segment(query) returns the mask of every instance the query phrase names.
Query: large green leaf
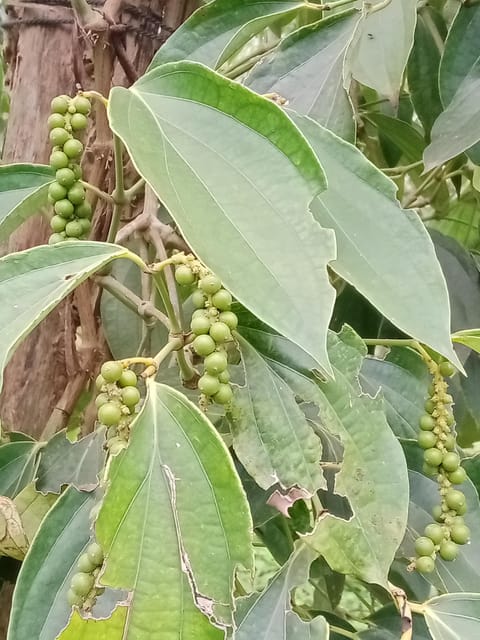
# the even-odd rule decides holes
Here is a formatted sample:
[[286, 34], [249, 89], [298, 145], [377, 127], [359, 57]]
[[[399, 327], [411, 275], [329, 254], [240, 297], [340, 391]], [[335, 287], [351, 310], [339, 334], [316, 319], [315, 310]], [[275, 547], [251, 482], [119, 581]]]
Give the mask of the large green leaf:
[[105, 437], [104, 429], [98, 429], [73, 444], [67, 439], [65, 431], [60, 431], [51, 438], [42, 450], [38, 469], [36, 485], [37, 489], [43, 493], [60, 493], [65, 484], [71, 484], [80, 490], [92, 491], [98, 484], [98, 474], [105, 462], [105, 452], [103, 448]]
[[245, 385], [236, 389], [229, 415], [235, 452], [248, 472], [262, 488], [266, 489], [277, 483], [287, 489], [296, 486], [307, 491], [311, 496], [318, 488], [327, 488], [319, 464], [322, 453], [321, 441], [313, 431], [304, 414], [299, 407], [294, 394], [282, 379], [247, 340], [239, 336], [238, 340], [245, 372]]
[[251, 524], [247, 501], [227, 450], [217, 433], [202, 412], [177, 391], [151, 381], [148, 386], [147, 399], [134, 423], [129, 447], [112, 461], [109, 476], [110, 482], [96, 524], [97, 538], [104, 548], [109, 561], [101, 578], [103, 584], [132, 591], [125, 633], [117, 638], [132, 639], [166, 640], [181, 637], [185, 639], [224, 638], [223, 631], [211, 625], [202, 612], [211, 616], [223, 628], [231, 623], [233, 578], [238, 564], [249, 568], [251, 561]]
[[66, 624], [71, 613], [71, 609], [67, 602], [67, 594], [71, 577], [76, 571], [76, 561], [90, 539], [90, 524], [89, 515], [94, 503], [94, 494], [77, 492], [74, 488], [69, 488], [58, 500], [47, 515], [24, 560], [16, 585], [7, 640], [53, 640]]
[[408, 123], [396, 118], [391, 117], [379, 112], [369, 112], [367, 118], [378, 126], [379, 134], [397, 147], [408, 162], [414, 162], [421, 160], [423, 151], [425, 144], [423, 137], [415, 127]]
[[2, 303], [0, 315], [0, 389], [3, 378], [3, 370], [18, 345], [61, 300], [92, 274], [113, 259], [128, 256], [129, 251], [114, 245], [85, 241], [62, 243], [52, 246], [40, 246], [20, 252], [7, 255], [0, 260], [0, 299]]
[[183, 62], [154, 69], [129, 89], [113, 88], [109, 104], [110, 125], [124, 141], [138, 171], [152, 186], [169, 210], [187, 241], [198, 255], [222, 280], [236, 298], [263, 320], [310, 352], [324, 371], [330, 372], [326, 350], [326, 334], [334, 299], [334, 291], [328, 280], [326, 264], [334, 258], [334, 235], [330, 229], [322, 229], [307, 212], [308, 201], [325, 186], [322, 170], [311, 148], [281, 109], [271, 102], [195, 63]]
[[320, 422], [341, 438], [344, 449], [344, 459], [340, 471], [335, 477], [335, 492], [347, 498], [354, 515], [347, 521], [328, 514], [319, 520], [313, 533], [304, 540], [322, 554], [334, 571], [355, 575], [365, 581], [387, 586], [388, 572], [396, 550], [402, 539], [407, 520], [408, 504], [408, 485], [406, 464], [401, 448], [386, 421], [382, 399], [378, 397], [374, 399], [362, 393], [358, 383], [358, 374], [365, 351], [361, 340], [348, 328], [339, 335], [331, 334], [329, 340], [329, 353], [335, 373], [335, 381], [318, 384], [318, 391], [308, 398], [318, 404]]
[[427, 5], [419, 9], [414, 43], [408, 63], [408, 85], [413, 105], [428, 138], [434, 122], [442, 110], [438, 82], [438, 76], [441, 53], [441, 44], [438, 40], [438, 36], [441, 38], [445, 36], [446, 28], [442, 16], [432, 8]]
[[38, 460], [39, 447], [38, 443], [27, 441], [8, 443], [0, 446], [0, 496], [5, 496], [13, 498], [34, 479]]
[[291, 609], [291, 590], [295, 587], [303, 585], [308, 579], [310, 566], [316, 557], [315, 552], [303, 545], [298, 545], [289, 560], [274, 577], [264, 591], [237, 600], [237, 609], [235, 617], [238, 627], [235, 634], [235, 640], [291, 640], [329, 640], [329, 629], [326, 620], [322, 617], [318, 617], [309, 622], [304, 622]]
[[14, 164], [0, 166], [0, 241], [4, 241], [11, 233], [27, 219], [39, 212], [41, 208], [47, 204], [48, 185], [52, 182], [54, 175], [52, 170], [49, 166], [28, 164]]
[[[449, 106], [467, 76], [478, 63], [479, 59], [478, 40], [478, 35], [480, 27], [480, 5], [472, 3], [468, 5], [464, 3], [458, 5], [458, 11], [449, 31], [440, 65], [439, 78], [440, 95], [444, 106]], [[480, 163], [480, 145], [476, 145], [467, 151], [473, 162]]]
[[163, 64], [183, 60], [194, 60], [216, 69], [219, 60], [224, 57], [224, 51], [239, 34], [243, 34], [243, 39], [251, 38], [268, 24], [273, 24], [285, 17], [289, 18], [291, 14], [304, 9], [304, 3], [297, 0], [241, 0], [215, 0], [195, 12], [167, 41], [156, 54], [151, 64], [150, 69]]
[[480, 593], [451, 593], [433, 598], [423, 605], [423, 609], [426, 622], [432, 636], [433, 640], [464, 640], [477, 637], [480, 632]]
[[239, 331], [264, 357], [270, 365], [289, 385], [299, 398], [316, 406], [319, 415], [312, 419], [340, 440], [343, 446], [343, 461], [340, 472], [335, 476], [335, 492], [348, 499], [353, 516], [348, 522], [332, 515], [320, 520], [315, 531], [307, 540], [327, 561], [334, 571], [355, 575], [364, 580], [385, 585], [388, 571], [406, 525], [408, 505], [408, 483], [406, 466], [402, 450], [386, 421], [382, 399], [378, 396], [374, 399], [362, 393], [358, 380], [359, 370], [366, 350], [360, 338], [350, 328], [345, 328], [339, 335], [331, 333], [329, 337], [329, 352], [336, 380], [320, 383], [311, 372], [315, 362], [292, 343], [240, 314]]
[[350, 40], [359, 17], [358, 10], [350, 10], [299, 29], [283, 40], [278, 48], [259, 62], [246, 79], [246, 85], [261, 94], [275, 92], [288, 101], [288, 105], [302, 115], [309, 115], [313, 119], [343, 138], [353, 140], [355, 136], [355, 127], [352, 107], [347, 94], [343, 87], [343, 64], [346, 48]]
[[451, 101], [435, 122], [431, 131], [431, 144], [425, 149], [424, 156], [425, 171], [440, 165], [471, 147], [480, 140], [480, 124], [478, 116], [478, 104], [480, 97], [480, 56], [462, 81]]
[[374, 89], [382, 95], [386, 96], [393, 102], [397, 101], [404, 71], [413, 42], [416, 23], [417, 0], [393, 0], [381, 10], [370, 13], [365, 2], [364, 17], [359, 23], [352, 42], [347, 53], [345, 73], [348, 82], [351, 78]]
[[338, 247], [338, 256], [331, 266], [340, 275], [354, 286], [384, 315], [401, 330], [433, 348], [459, 365], [450, 341], [450, 311], [446, 284], [431, 241], [420, 219], [414, 211], [401, 209], [395, 197], [396, 186], [386, 177], [355, 148], [308, 118], [293, 115], [294, 121], [307, 138], [324, 165], [329, 185], [326, 191], [316, 197], [311, 206], [312, 214], [324, 227], [334, 229]]

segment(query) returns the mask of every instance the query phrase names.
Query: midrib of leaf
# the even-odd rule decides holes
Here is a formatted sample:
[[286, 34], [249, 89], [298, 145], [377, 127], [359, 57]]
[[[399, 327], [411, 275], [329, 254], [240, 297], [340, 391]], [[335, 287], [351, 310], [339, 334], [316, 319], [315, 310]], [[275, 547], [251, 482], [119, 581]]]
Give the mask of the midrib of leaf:
[[[172, 419], [177, 425], [179, 429], [188, 443], [191, 451], [198, 462], [198, 466], [206, 482], [210, 488], [218, 519], [218, 521], [222, 524], [221, 528], [224, 547], [228, 559], [232, 562], [232, 559], [230, 551], [230, 547], [228, 544], [226, 533], [218, 503], [217, 497], [210, 479], [206, 473], [204, 466], [199, 457], [198, 454], [186, 432], [167, 406], [162, 400], [162, 402], [164, 409], [170, 415]], [[190, 411], [193, 411], [182, 398], [178, 397], [175, 399]], [[225, 451], [226, 455], [231, 455], [226, 451]], [[229, 603], [221, 603], [227, 605]]]
[[[269, 265], [257, 259], [256, 253], [248, 240], [214, 196], [211, 191], [192, 166], [187, 161], [166, 133], [160, 122], [164, 122], [170, 127], [179, 131], [185, 136], [195, 141], [220, 159], [224, 164], [228, 164], [234, 172], [239, 174], [254, 190], [268, 206], [275, 218], [278, 212], [275, 207], [256, 186], [241, 170], [203, 141], [156, 114], [148, 104], [135, 89], [131, 89], [147, 110], [158, 125], [163, 137], [175, 153], [184, 163], [209, 195], [237, 233], [242, 239], [245, 245], [256, 262], [266, 269], [280, 290], [284, 292], [284, 288]], [[220, 111], [214, 107], [188, 99], [166, 96], [162, 93], [161, 98], [165, 100], [178, 100], [195, 105], [202, 104], [205, 108], [213, 110], [237, 123], [241, 122], [230, 115]], [[266, 141], [288, 159], [285, 153], [270, 141], [267, 137], [262, 135], [244, 123], [240, 123], [256, 135]], [[296, 298], [289, 297], [290, 302], [297, 312], [299, 317], [303, 315], [303, 309], [298, 306]], [[186, 216], [188, 215], [183, 206], [169, 173], [169, 180], [177, 195], [177, 200]], [[312, 224], [318, 224], [308, 209], [304, 213], [311, 218]], [[168, 169], [168, 156], [164, 145], [162, 145], [164, 151], [165, 165]], [[159, 94], [153, 94], [143, 91], [143, 95], [150, 95], [157, 99]], [[132, 125], [130, 108], [127, 121]], [[300, 241], [303, 241], [302, 237], [298, 236]], [[165, 75], [173, 75], [174, 72]]]

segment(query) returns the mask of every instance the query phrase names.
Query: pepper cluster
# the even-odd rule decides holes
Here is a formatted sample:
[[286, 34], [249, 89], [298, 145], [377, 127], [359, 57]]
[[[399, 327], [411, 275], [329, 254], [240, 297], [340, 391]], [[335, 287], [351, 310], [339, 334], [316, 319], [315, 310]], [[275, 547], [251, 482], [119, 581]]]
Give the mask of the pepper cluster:
[[138, 381], [136, 374], [129, 369], [124, 368], [121, 362], [110, 361], [103, 364], [99, 375], [96, 380], [96, 387], [99, 392], [95, 401], [98, 412], [98, 420], [107, 430], [106, 447], [111, 455], [116, 455], [127, 446], [130, 432], [130, 425], [135, 415], [137, 406], [140, 400], [140, 393], [137, 387]]
[[203, 401], [213, 400], [216, 404], [227, 405], [232, 399], [233, 395], [228, 368], [227, 345], [233, 342], [232, 332], [238, 326], [238, 319], [235, 313], [231, 311], [232, 297], [230, 293], [222, 287], [222, 283], [218, 277], [201, 269], [192, 256], [191, 264], [181, 264], [176, 267], [175, 276], [177, 282], [181, 285], [191, 285], [197, 282], [198, 288], [192, 293], [192, 301], [196, 309], [192, 316], [190, 328], [195, 337], [192, 344], [195, 353], [204, 359], [204, 372], [198, 382], [198, 387], [203, 396]]
[[78, 572], [73, 575], [67, 595], [67, 600], [70, 606], [76, 606], [87, 611], [91, 610], [98, 595], [102, 594], [104, 589], [95, 586], [96, 579], [99, 573], [104, 560], [103, 552], [99, 544], [93, 541], [80, 557], [77, 564]]
[[50, 131], [49, 138], [53, 148], [50, 158], [50, 165], [55, 171], [55, 181], [51, 183], [48, 193], [49, 201], [54, 205], [54, 214], [50, 222], [52, 233], [49, 239], [49, 244], [55, 244], [62, 241], [86, 237], [90, 230], [92, 210], [91, 206], [86, 199], [85, 189], [81, 182], [82, 171], [79, 163], [84, 147], [79, 137], [88, 125], [87, 117], [91, 110], [90, 100], [83, 96], [71, 97], [62, 95], [54, 98], [51, 103], [51, 114], [48, 119], [48, 124]]
[[451, 561], [458, 556], [458, 545], [466, 544], [470, 537], [470, 532], [463, 519], [467, 509], [465, 495], [453, 486], [462, 484], [466, 480], [467, 474], [460, 464], [460, 457], [455, 451], [456, 439], [452, 430], [454, 419], [451, 409], [452, 398], [448, 391], [448, 385], [445, 378], [453, 375], [456, 369], [448, 362], [443, 362], [438, 365], [433, 360], [428, 363], [433, 379], [425, 405], [426, 413], [420, 418], [418, 442], [424, 453], [424, 473], [437, 479], [441, 498], [440, 504], [435, 506], [432, 514], [436, 522], [429, 524], [424, 531], [424, 535], [418, 538], [415, 543], [416, 558], [415, 567], [420, 573], [428, 573], [434, 571], [437, 552], [443, 560]]

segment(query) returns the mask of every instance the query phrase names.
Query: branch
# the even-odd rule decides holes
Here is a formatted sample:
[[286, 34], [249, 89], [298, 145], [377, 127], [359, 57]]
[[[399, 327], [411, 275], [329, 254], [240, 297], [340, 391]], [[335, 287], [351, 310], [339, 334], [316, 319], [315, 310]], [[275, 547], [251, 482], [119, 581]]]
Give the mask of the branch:
[[159, 235], [163, 244], [166, 249], [175, 249], [187, 253], [191, 252], [190, 248], [183, 239], [170, 225], [163, 223], [150, 211], [144, 211], [139, 215], [123, 227], [117, 234], [115, 240], [115, 244], [124, 244], [135, 232], [146, 233], [153, 228]]
[[106, 30], [108, 26], [102, 14], [95, 10], [88, 4], [87, 0], [71, 0], [71, 5], [77, 21], [80, 26], [86, 31], [92, 31], [97, 32]]

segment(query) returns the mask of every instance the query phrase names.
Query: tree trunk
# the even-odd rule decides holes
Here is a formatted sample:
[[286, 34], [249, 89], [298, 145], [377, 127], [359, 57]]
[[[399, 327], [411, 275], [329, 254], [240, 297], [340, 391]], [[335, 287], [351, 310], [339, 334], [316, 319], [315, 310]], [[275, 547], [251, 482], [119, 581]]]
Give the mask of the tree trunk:
[[[170, 32], [180, 24], [194, 7], [190, 0], [134, 0], [122, 3], [117, 0], [106, 0], [103, 11], [116, 23], [109, 32], [96, 34], [87, 32], [76, 24], [72, 9], [61, 6], [51, 6], [51, 0], [45, 0], [47, 5], [24, 5], [9, 11], [6, 57], [11, 106], [4, 148], [4, 162], [48, 162], [49, 150], [46, 122], [51, 98], [62, 93], [74, 94], [78, 88], [95, 89], [106, 95], [112, 85], [127, 85], [145, 70], [154, 52]], [[6, 371], [3, 391], [0, 397], [0, 418], [5, 429], [24, 431], [39, 438], [48, 423], [50, 433], [64, 425], [89, 377], [94, 378], [99, 364], [106, 356], [107, 349], [95, 316], [95, 289], [87, 284], [49, 315], [17, 351]], [[84, 169], [88, 180], [106, 190], [112, 187], [111, 162], [111, 140], [103, 107], [99, 106], [95, 114], [95, 126], [89, 138]], [[10, 239], [8, 251], [16, 251], [44, 243], [49, 235], [48, 219], [37, 216], [22, 226]], [[93, 237], [98, 240], [105, 240], [110, 212], [98, 202], [95, 213]], [[82, 346], [80, 354], [75, 347], [79, 325], [82, 333]], [[115, 57], [115, 50], [119, 45], [123, 56]], [[122, 67], [118, 60], [122, 57], [129, 62]]]
[[[194, 9], [196, 2], [189, 0], [106, 0], [102, 9], [96, 1], [93, 6], [107, 17], [112, 28], [96, 33], [77, 24], [69, 0], [35, 0], [35, 3], [9, 7], [6, 25], [8, 36], [5, 57], [8, 68], [7, 81], [12, 100], [4, 146], [3, 162], [48, 162], [49, 148], [46, 123], [51, 99], [58, 94], [73, 95], [79, 89], [95, 89], [107, 96], [111, 85], [128, 85], [143, 72], [161, 43]], [[2, 427], [7, 430], [20, 430], [36, 437], [64, 426], [87, 382], [97, 374], [99, 365], [108, 355], [98, 319], [98, 293], [94, 285], [87, 282], [46, 318], [20, 347], [6, 369], [3, 391], [0, 397], [0, 416]], [[105, 190], [111, 190], [113, 181], [111, 159], [112, 143], [103, 106], [95, 107], [93, 126], [86, 146], [84, 173], [89, 181]], [[22, 250], [46, 242], [50, 232], [47, 217], [35, 216], [10, 237], [8, 252]], [[110, 213], [101, 201], [95, 207], [92, 237], [97, 240], [106, 240]], [[8, 614], [8, 598], [2, 597], [7, 590], [0, 597], [0, 629], [4, 629]]]

